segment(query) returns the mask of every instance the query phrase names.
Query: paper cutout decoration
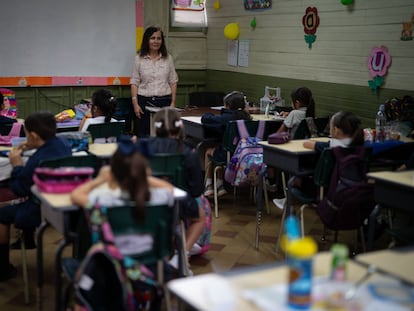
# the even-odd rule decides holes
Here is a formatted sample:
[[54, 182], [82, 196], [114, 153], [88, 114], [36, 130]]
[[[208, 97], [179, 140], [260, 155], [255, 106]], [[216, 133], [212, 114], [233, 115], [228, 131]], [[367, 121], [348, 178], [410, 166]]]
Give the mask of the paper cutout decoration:
[[312, 47], [313, 42], [314, 43], [316, 39], [316, 35], [315, 34], [320, 22], [317, 9], [316, 7], [308, 7], [306, 10], [305, 14], [302, 19], [302, 23], [304, 27], [305, 37], [304, 35], [305, 40], [308, 44], [309, 49], [313, 48]]
[[403, 22], [402, 24], [403, 26], [400, 39], [403, 41], [409, 41], [413, 40], [413, 36], [412, 35], [413, 31], [414, 19], [414, 14], [413, 14], [410, 22]]
[[226, 25], [224, 29], [224, 36], [229, 40], [235, 40], [238, 38], [239, 34], [239, 25], [236, 23], [230, 23]]
[[244, 8], [247, 10], [259, 10], [270, 9], [272, 6], [272, 0], [244, 0]]
[[344, 5], [349, 5], [353, 3], [353, 0], [341, 0], [341, 3]]
[[256, 19], [254, 16], [250, 23], [250, 27], [253, 29], [255, 29], [257, 25], [256, 20]]
[[220, 0], [216, 0], [213, 5], [213, 6], [215, 10], [219, 10], [221, 7]]
[[388, 50], [385, 46], [376, 47], [372, 48], [368, 60], [368, 66], [370, 74], [373, 79], [368, 81], [369, 86], [377, 95], [378, 89], [382, 85], [384, 81], [384, 77], [386, 74], [389, 66], [391, 62], [391, 57], [389, 53], [388, 54]]

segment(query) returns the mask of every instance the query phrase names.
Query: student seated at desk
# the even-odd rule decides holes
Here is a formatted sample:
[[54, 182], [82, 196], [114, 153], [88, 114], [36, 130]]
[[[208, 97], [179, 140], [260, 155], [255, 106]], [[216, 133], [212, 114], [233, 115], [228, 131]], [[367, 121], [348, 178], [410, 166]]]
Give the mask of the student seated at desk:
[[[327, 142], [316, 141], [311, 139], [304, 142], [303, 147], [321, 152], [324, 148], [335, 147], [343, 147], [362, 146], [364, 142], [363, 130], [360, 126], [362, 121], [352, 112], [340, 111], [333, 115], [330, 121], [330, 133], [331, 139]], [[297, 177], [294, 182], [294, 187], [304, 187], [309, 186], [309, 188], [313, 188], [313, 181], [310, 179], [303, 179]], [[273, 202], [279, 209], [283, 209], [286, 199], [285, 197], [280, 199], [274, 199]]]
[[[277, 132], [289, 132], [292, 138], [293, 138], [297, 129], [299, 125], [305, 118], [309, 117], [314, 118], [315, 116], [315, 102], [312, 93], [310, 89], [306, 87], [300, 87], [293, 90], [291, 93], [292, 110], [288, 112], [289, 111], [284, 111], [279, 114], [285, 118], [282, 124], [279, 128]], [[275, 192], [277, 188], [276, 181], [276, 175], [274, 167], [267, 167], [267, 189], [270, 191]]]
[[[171, 108], [165, 108], [155, 114], [154, 119], [154, 124], [156, 137], [149, 139], [151, 151], [155, 154], [160, 153], [182, 153], [185, 157], [184, 170], [185, 168], [185, 179], [186, 189], [188, 193], [186, 200], [180, 202], [180, 215], [188, 224], [186, 231], [186, 249], [190, 255], [194, 255], [198, 254], [209, 247], [210, 229], [207, 224], [211, 224], [211, 210], [209, 202], [203, 195], [203, 177], [198, 152], [193, 148], [184, 143], [184, 128], [178, 112]], [[171, 261], [172, 265], [178, 266], [175, 259]]]
[[[212, 113], [206, 113], [200, 118], [204, 128], [212, 133], [214, 133], [217, 138], [222, 139], [226, 126], [229, 121], [240, 120], [251, 120], [251, 117], [248, 111], [248, 106], [245, 101], [244, 94], [238, 91], [234, 91], [227, 94], [223, 99], [224, 108], [221, 111], [220, 115], [216, 115]], [[212, 161], [210, 159], [212, 156], [217, 162], [226, 161], [226, 151], [220, 146], [207, 149], [205, 153], [205, 168], [206, 180], [204, 192], [204, 195], [208, 197], [214, 195], [213, 182], [213, 173], [214, 169]], [[221, 169], [217, 174], [217, 184], [218, 196], [225, 195], [227, 192], [224, 187], [224, 173]]]
[[[58, 157], [71, 155], [71, 150], [70, 146], [60, 139], [56, 137], [56, 122], [53, 114], [46, 112], [37, 112], [28, 116], [25, 121], [25, 132], [27, 141], [16, 148], [11, 149], [9, 156], [10, 162], [13, 167], [9, 184], [10, 189], [20, 203], [13, 205], [8, 205], [0, 208], [0, 281], [6, 281], [16, 275], [16, 270], [13, 265], [9, 263], [9, 251], [10, 225], [14, 224], [16, 228], [24, 229], [24, 237], [27, 248], [35, 248], [34, 237], [33, 237], [35, 229], [41, 222], [40, 205], [32, 199], [31, 187], [34, 183], [32, 178], [35, 168], [39, 166], [40, 161]], [[25, 165], [23, 165], [22, 152], [31, 149], [37, 149], [37, 151], [30, 157]], [[18, 242], [14, 248], [20, 248], [20, 242]], [[3, 188], [2, 191], [8, 191]]]
[[71, 198], [74, 203], [83, 207], [95, 203], [102, 204], [106, 206], [115, 205], [122, 205], [125, 200], [133, 200], [136, 204], [135, 215], [142, 218], [145, 214], [145, 203], [149, 202], [152, 204], [173, 204], [173, 186], [169, 183], [161, 179], [151, 176], [151, 170], [147, 160], [141, 153], [140, 147], [129, 140], [123, 140], [119, 144], [117, 149], [110, 160], [110, 164], [101, 168], [97, 177], [77, 187], [71, 194]]
[[109, 90], [101, 89], [95, 92], [94, 92], [92, 96], [91, 109], [90, 113], [85, 113], [85, 115], [79, 126], [79, 130], [83, 132], [87, 131], [90, 124], [99, 124], [113, 122], [117, 122], [119, 121], [113, 118], [117, 102], [116, 98], [112, 94]]

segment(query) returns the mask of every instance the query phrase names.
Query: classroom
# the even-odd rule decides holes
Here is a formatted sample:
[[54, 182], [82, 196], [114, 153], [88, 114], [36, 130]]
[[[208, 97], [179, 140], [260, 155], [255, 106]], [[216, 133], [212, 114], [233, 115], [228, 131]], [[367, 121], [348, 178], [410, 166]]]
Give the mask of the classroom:
[[[226, 94], [232, 91], [242, 91], [251, 107], [258, 107], [267, 87], [279, 89], [284, 108], [291, 108], [291, 90], [304, 86], [313, 91], [316, 118], [327, 118], [339, 111], [351, 111], [360, 118], [362, 128], [375, 128], [375, 121], [379, 107], [394, 98], [414, 97], [413, 73], [414, 69], [414, 0], [198, 0], [192, 1], [168, 0], [87, 0], [60, 1], [46, 0], [24, 3], [11, 0], [2, 0], [4, 15], [0, 21], [4, 39], [0, 45], [0, 87], [14, 92], [17, 103], [18, 118], [23, 119], [36, 111], [49, 111], [56, 114], [90, 98], [97, 89], [106, 88], [117, 98], [131, 100], [130, 80], [134, 59], [146, 28], [157, 24], [163, 31], [166, 46], [173, 59], [178, 77], [176, 107], [184, 109], [191, 107], [190, 94], [206, 92]], [[209, 199], [212, 210], [212, 248], [204, 255], [189, 262], [195, 277], [192, 283], [189, 277], [169, 285], [174, 298], [197, 310], [269, 310], [264, 307], [252, 307], [255, 300], [240, 299], [239, 291], [246, 295], [260, 296], [251, 286], [270, 275], [280, 283], [286, 283], [285, 272], [273, 267], [268, 271], [258, 269], [271, 263], [284, 263], [284, 254], [275, 246], [282, 232], [283, 214], [270, 201], [270, 215], [261, 210], [266, 203], [253, 201], [245, 191], [232, 198], [231, 193], [220, 202], [219, 217], [214, 216], [215, 201]], [[412, 289], [414, 280], [412, 273], [382, 266], [382, 262], [394, 262], [403, 268], [414, 256], [412, 246], [402, 255], [387, 249], [390, 240], [389, 235], [372, 245], [375, 252], [362, 254], [358, 263], [349, 263], [349, 278], [354, 282], [366, 273], [367, 267], [374, 264], [387, 277], [396, 276]], [[29, 304], [24, 303], [23, 281], [20, 275], [10, 283], [0, 283], [0, 306], [10, 310], [33, 310], [37, 303], [36, 290], [38, 278], [37, 250], [29, 250]], [[410, 202], [412, 195], [412, 170], [404, 176], [404, 186], [396, 186], [384, 179], [396, 180], [395, 165], [382, 177], [380, 164], [371, 174], [382, 194], [377, 203], [403, 210], [412, 218]], [[49, 227], [44, 234], [44, 259], [43, 310], [56, 307], [54, 265], [55, 250], [63, 235]], [[306, 232], [318, 238], [322, 235], [323, 227], [315, 210], [304, 208]], [[212, 288], [202, 287], [207, 283], [215, 285], [234, 300], [226, 301], [212, 298], [203, 304], [201, 297]], [[327, 255], [329, 249], [326, 245], [325, 252], [317, 255], [317, 276], [329, 273], [331, 257]], [[195, 25], [182, 24], [178, 17], [187, 12], [195, 12], [204, 19]], [[266, 142], [263, 146], [263, 162], [273, 163], [277, 152]], [[261, 270], [250, 279], [244, 272], [230, 273], [248, 268]], [[12, 251], [10, 256], [20, 268], [20, 252]], [[290, 154], [283, 168], [290, 173], [300, 172], [286, 167], [292, 158]], [[350, 234], [345, 241], [352, 246], [354, 236]], [[184, 125], [191, 124], [191, 117], [184, 117]], [[195, 297], [186, 295], [192, 289]], [[260, 286], [270, 286], [270, 280]], [[63, 253], [70, 254], [70, 248]]]

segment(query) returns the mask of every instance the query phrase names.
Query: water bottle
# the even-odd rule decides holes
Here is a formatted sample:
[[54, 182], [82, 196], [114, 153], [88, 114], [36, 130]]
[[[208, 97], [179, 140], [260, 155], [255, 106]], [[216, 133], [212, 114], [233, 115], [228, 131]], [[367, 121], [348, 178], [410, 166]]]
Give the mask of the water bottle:
[[386, 118], [384, 110], [384, 105], [380, 105], [379, 110], [377, 113], [376, 118], [376, 141], [379, 142], [383, 142], [385, 139], [385, 134]]

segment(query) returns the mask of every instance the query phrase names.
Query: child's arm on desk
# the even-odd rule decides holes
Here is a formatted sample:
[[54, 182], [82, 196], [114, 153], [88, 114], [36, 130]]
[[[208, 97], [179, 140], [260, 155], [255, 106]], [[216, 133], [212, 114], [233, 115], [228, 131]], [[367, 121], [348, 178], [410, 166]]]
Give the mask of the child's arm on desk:
[[307, 140], [303, 142], [303, 146], [308, 149], [314, 150], [315, 148], [316, 141], [312, 140]]

